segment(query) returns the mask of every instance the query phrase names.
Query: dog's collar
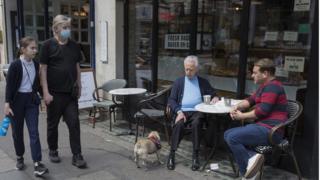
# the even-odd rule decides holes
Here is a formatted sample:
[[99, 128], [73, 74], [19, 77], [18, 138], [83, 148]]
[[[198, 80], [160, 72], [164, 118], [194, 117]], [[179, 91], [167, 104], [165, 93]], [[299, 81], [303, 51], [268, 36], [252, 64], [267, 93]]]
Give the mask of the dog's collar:
[[150, 140], [156, 145], [157, 149], [161, 149], [161, 142], [157, 139], [152, 136], [147, 138]]

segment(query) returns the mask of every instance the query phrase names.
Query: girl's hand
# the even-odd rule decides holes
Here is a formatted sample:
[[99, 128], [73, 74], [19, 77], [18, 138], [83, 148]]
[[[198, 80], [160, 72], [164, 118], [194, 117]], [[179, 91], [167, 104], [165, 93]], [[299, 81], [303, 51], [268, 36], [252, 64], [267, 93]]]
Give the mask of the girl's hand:
[[11, 108], [10, 107], [9, 103], [5, 103], [4, 110], [4, 114], [8, 116], [9, 115], [14, 116], [14, 114]]

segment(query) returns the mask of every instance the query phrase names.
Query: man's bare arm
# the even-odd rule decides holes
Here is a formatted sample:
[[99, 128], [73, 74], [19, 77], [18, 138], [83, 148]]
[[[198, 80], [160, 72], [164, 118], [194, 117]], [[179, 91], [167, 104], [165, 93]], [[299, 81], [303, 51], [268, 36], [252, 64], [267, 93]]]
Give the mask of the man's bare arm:
[[76, 63], [77, 73], [77, 78], [78, 92], [78, 98], [80, 98], [81, 94], [82, 85], [81, 84], [81, 71], [79, 63]]
[[236, 110], [240, 110], [241, 111], [249, 108], [250, 106], [250, 105], [249, 101], [245, 99], [246, 100], [242, 100], [239, 104], [236, 105]]
[[44, 96], [45, 95], [49, 94], [48, 88], [47, 77], [47, 65], [43, 64], [41, 64], [40, 67], [40, 80], [43, 92]]
[[47, 74], [47, 65], [41, 65], [40, 68], [40, 76], [41, 84], [43, 92], [43, 97], [46, 105], [48, 105], [52, 102], [53, 98], [53, 97], [50, 93], [48, 89]]
[[77, 73], [77, 79], [78, 87], [81, 88], [81, 71], [79, 63], [76, 63]]

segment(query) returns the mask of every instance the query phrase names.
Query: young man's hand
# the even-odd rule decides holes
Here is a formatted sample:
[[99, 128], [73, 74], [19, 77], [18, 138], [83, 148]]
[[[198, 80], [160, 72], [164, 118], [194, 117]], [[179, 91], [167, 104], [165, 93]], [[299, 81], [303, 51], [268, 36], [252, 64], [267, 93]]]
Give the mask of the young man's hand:
[[236, 110], [231, 111], [230, 113], [230, 117], [234, 120], [242, 120], [243, 119], [242, 116], [243, 113], [240, 111], [236, 109]]

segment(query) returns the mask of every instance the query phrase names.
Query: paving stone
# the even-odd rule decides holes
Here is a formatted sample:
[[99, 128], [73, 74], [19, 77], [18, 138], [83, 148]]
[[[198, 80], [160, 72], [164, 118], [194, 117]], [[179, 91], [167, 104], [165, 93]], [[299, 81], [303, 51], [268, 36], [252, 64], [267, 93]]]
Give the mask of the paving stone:
[[12, 170], [15, 170], [15, 164], [16, 162], [12, 159], [4, 152], [0, 149], [0, 173]]

